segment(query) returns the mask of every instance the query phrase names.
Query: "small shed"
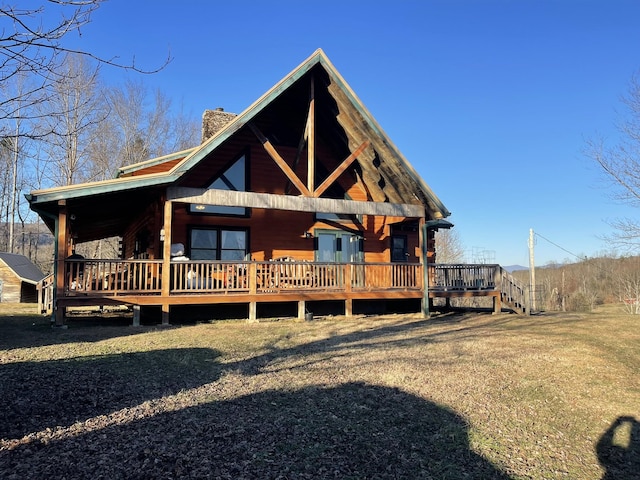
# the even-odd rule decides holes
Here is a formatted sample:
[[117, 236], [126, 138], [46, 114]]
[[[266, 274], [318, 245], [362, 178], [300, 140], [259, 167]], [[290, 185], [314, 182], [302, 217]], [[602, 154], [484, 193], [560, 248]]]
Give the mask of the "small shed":
[[37, 303], [38, 299], [37, 289], [37, 285], [45, 276], [39, 268], [30, 261], [27, 257], [23, 255], [4, 252], [0, 252], [0, 302], [7, 303]]

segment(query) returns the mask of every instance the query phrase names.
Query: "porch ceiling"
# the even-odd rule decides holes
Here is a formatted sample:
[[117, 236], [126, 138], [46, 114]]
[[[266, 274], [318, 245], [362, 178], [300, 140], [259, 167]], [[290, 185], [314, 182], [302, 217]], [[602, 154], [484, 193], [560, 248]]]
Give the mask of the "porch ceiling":
[[[127, 225], [161, 195], [163, 189], [147, 187], [118, 192], [103, 193], [98, 195], [82, 197], [73, 197], [65, 200], [67, 208], [68, 217], [71, 224], [71, 231], [77, 242], [83, 242], [122, 235]], [[51, 232], [55, 231], [55, 219], [58, 214], [59, 207], [58, 202], [49, 202], [38, 206], [38, 210]]]

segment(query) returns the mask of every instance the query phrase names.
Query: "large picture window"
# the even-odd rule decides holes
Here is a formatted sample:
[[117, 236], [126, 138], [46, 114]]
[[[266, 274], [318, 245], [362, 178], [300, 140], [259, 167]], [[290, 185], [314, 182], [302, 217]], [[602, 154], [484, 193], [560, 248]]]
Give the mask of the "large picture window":
[[[208, 186], [208, 189], [240, 191], [246, 191], [247, 183], [246, 155], [244, 154], [237, 159], [217, 178]], [[190, 204], [190, 212], [234, 216], [247, 216], [247, 208], [243, 207], [226, 206], [199, 204]]]
[[190, 258], [194, 260], [214, 260], [241, 261], [246, 258], [248, 251], [248, 231], [243, 229], [211, 228], [192, 228], [190, 232]]

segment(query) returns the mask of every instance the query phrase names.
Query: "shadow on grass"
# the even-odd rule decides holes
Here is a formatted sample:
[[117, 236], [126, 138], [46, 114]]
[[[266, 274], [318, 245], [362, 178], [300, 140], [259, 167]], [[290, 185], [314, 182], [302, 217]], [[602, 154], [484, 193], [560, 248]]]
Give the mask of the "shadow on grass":
[[603, 434], [599, 439], [596, 449], [599, 461], [606, 473], [601, 480], [611, 480], [640, 478], [640, 422], [633, 417], [627, 417], [623, 416], [618, 418]]
[[203, 348], [179, 348], [167, 350], [72, 358], [43, 362], [23, 362], [0, 365], [0, 438], [20, 438], [27, 434], [58, 426], [67, 426], [73, 423], [141, 404], [145, 401], [176, 393], [183, 389], [194, 388], [218, 379], [221, 372], [220, 364], [216, 360], [219, 355], [215, 350]]
[[105, 316], [78, 316], [67, 320], [67, 324], [65, 329], [53, 327], [49, 317], [38, 315], [0, 315], [0, 350], [7, 350], [19, 348], [27, 348], [77, 342], [96, 342], [107, 339], [139, 334], [147, 332], [151, 328], [156, 328], [158, 323], [133, 328], [131, 315], [114, 314]]
[[350, 382], [337, 388], [308, 388], [293, 392], [269, 391], [166, 413], [131, 423], [112, 426], [96, 431], [43, 444], [34, 442], [0, 453], [0, 475], [10, 471], [20, 478], [36, 478], [43, 473], [56, 478], [89, 478], [98, 473], [107, 478], [234, 478], [287, 479], [436, 478], [460, 479], [475, 478], [508, 479], [509, 477], [469, 448], [467, 426], [462, 418], [450, 410], [395, 389]]
[[[370, 327], [343, 334], [339, 334], [287, 348], [283, 348], [277, 344], [282, 340], [278, 337], [272, 346], [266, 346], [267, 352], [262, 354], [229, 366], [230, 370], [237, 369], [246, 375], [255, 375], [264, 372], [267, 366], [270, 372], [278, 371], [274, 364], [296, 356], [300, 360], [296, 368], [302, 368], [316, 361], [325, 361], [327, 356], [336, 357], [358, 354], [358, 349], [366, 348], [377, 349], [393, 349], [446, 341], [452, 335], [458, 340], [471, 339], [485, 333], [488, 326], [481, 324], [469, 324], [464, 322], [470, 318], [470, 314], [460, 315], [451, 314], [444, 319], [401, 319], [392, 323], [386, 322], [381, 325], [372, 319]], [[323, 358], [313, 360], [312, 354], [321, 354]], [[293, 368], [286, 365], [286, 369]]]

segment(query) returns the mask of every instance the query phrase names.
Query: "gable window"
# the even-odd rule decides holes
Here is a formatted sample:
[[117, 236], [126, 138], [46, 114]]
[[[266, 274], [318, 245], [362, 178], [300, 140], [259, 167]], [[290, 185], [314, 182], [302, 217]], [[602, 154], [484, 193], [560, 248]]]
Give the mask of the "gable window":
[[190, 232], [190, 258], [194, 260], [217, 260], [240, 261], [244, 260], [248, 253], [248, 230], [244, 229], [234, 229], [218, 227], [211, 228], [192, 228]]
[[[247, 183], [247, 154], [242, 154], [207, 187], [209, 189], [235, 191], [246, 191]], [[230, 216], [248, 216], [248, 209], [244, 207], [226, 206], [218, 205], [190, 204], [190, 213], [200, 213]]]

